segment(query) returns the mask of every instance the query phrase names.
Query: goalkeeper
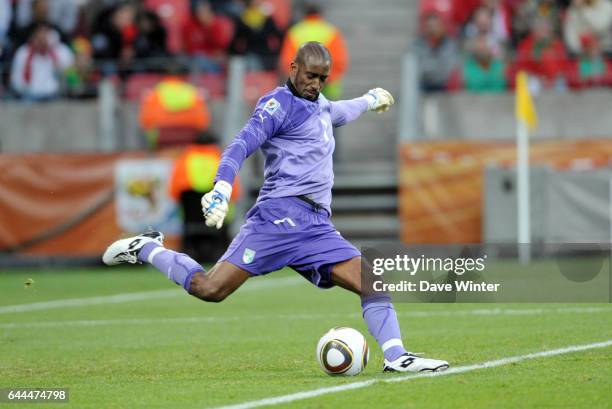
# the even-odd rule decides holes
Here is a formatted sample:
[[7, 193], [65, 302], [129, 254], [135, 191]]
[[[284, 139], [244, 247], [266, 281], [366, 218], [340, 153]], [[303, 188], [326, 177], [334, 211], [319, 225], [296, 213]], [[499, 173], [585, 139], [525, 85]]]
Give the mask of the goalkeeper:
[[[192, 295], [206, 301], [221, 302], [251, 277], [265, 274], [289, 266], [321, 289], [337, 285], [361, 296], [361, 256], [359, 251], [341, 236], [330, 221], [333, 178], [332, 154], [335, 146], [333, 128], [351, 122], [367, 111], [385, 112], [395, 103], [390, 93], [380, 88], [372, 89], [363, 96], [352, 100], [328, 101], [320, 92], [327, 80], [331, 65], [330, 53], [321, 43], [309, 42], [301, 46], [290, 66], [290, 76], [285, 86], [278, 87], [260, 99], [250, 119], [223, 153], [216, 176], [214, 189], [202, 197], [202, 207], [207, 226], [221, 228], [227, 213], [233, 182], [244, 160], [259, 148], [265, 156], [264, 182], [257, 201], [246, 215], [246, 222], [218, 262], [207, 272], [189, 256], [163, 248], [163, 235], [156, 231], [117, 241], [109, 246], [102, 258], [107, 265], [144, 262], [152, 264]], [[362, 302], [363, 317], [370, 331], [384, 352], [383, 371], [400, 372], [437, 371], [448, 368], [448, 363], [440, 360], [421, 358], [405, 350], [401, 338], [399, 325], [394, 308], [387, 297], [363, 297]]]

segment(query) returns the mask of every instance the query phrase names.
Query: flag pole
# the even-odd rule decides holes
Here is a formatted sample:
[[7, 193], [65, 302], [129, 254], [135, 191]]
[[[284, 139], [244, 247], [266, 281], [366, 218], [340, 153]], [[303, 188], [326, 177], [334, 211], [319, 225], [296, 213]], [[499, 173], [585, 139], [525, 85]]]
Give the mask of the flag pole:
[[529, 171], [529, 132], [527, 123], [518, 117], [517, 122], [517, 189], [518, 211], [518, 250], [519, 260], [522, 265], [529, 264], [531, 257], [531, 252], [530, 245], [531, 239], [530, 216], [530, 194]]
[[515, 113], [516, 117], [517, 171], [517, 201], [518, 237], [517, 241], [519, 260], [522, 265], [529, 264], [531, 256], [530, 200], [529, 165], [529, 132], [537, 125], [537, 116], [532, 98], [529, 89], [529, 83], [527, 73], [520, 71], [516, 77]]

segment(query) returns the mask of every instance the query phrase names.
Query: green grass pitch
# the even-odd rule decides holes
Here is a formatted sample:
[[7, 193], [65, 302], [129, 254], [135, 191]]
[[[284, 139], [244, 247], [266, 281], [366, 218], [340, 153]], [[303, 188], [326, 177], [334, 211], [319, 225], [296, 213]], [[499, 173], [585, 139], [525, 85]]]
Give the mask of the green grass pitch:
[[[0, 409], [17, 408], [211, 408], [369, 380], [377, 380], [369, 386], [281, 404], [275, 407], [329, 408], [612, 408], [612, 347], [597, 348], [438, 377], [422, 377], [395, 383], [383, 382], [398, 375], [381, 373], [382, 355], [362, 320], [358, 297], [340, 289], [318, 290], [289, 270], [254, 279], [221, 304], [209, 304], [190, 297], [155, 270], [138, 267], [36, 272], [23, 270], [0, 273], [0, 387], [67, 387], [71, 393], [68, 404], [0, 404]], [[413, 351], [448, 360], [455, 367], [570, 346], [612, 340], [612, 306], [608, 304], [504, 304], [396, 304], [406, 345]], [[326, 376], [318, 367], [314, 351], [318, 338], [331, 327], [348, 325], [365, 333], [371, 348], [370, 363], [363, 374], [351, 378]], [[27, 305], [50, 301], [46, 306], [16, 311], [6, 306]], [[80, 299], [71, 305], [52, 303], [53, 300]], [[23, 285], [29, 277], [35, 281], [31, 286]], [[117, 294], [132, 294], [124, 297], [107, 298]]]

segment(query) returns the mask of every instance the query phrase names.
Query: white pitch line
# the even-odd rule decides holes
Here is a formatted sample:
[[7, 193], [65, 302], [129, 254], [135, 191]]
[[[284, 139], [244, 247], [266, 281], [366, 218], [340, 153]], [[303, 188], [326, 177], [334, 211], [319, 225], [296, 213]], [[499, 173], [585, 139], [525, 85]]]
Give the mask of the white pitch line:
[[[32, 311], [62, 308], [79, 307], [95, 305], [109, 304], [175, 297], [182, 296], [187, 296], [184, 290], [172, 289], [170, 290], [163, 290], [125, 293], [107, 296], [98, 296], [83, 298], [51, 300], [51, 301], [12, 305], [0, 306], [0, 314], [16, 313]], [[255, 279], [251, 282], [248, 282], [240, 292], [247, 292], [257, 290], [289, 286], [305, 282], [301, 277], [285, 277], [276, 279]]]
[[368, 387], [378, 383], [391, 383], [400, 382], [429, 377], [437, 377], [450, 375], [495, 367], [532, 359], [555, 356], [570, 353], [612, 346], [612, 340], [609, 340], [601, 342], [570, 346], [562, 348], [544, 351], [489, 361], [477, 364], [451, 368], [442, 372], [415, 374], [403, 376], [397, 376], [387, 379], [373, 379], [359, 382], [355, 382], [332, 387], [322, 388], [311, 390], [246, 402], [238, 404], [219, 407], [214, 409], [248, 409], [265, 406], [270, 406], [318, 397], [323, 395]]
[[398, 316], [424, 317], [437, 316], [450, 316], [473, 315], [478, 316], [501, 315], [538, 315], [548, 313], [587, 313], [608, 312], [612, 312], [612, 307], [561, 307], [557, 308], [498, 308], [484, 308], [463, 310], [451, 311], [420, 311], [397, 312]]
[[173, 290], [148, 291], [142, 292], [125, 293], [107, 296], [97, 296], [84, 298], [66, 299], [62, 299], [43, 302], [30, 303], [4, 306], [0, 307], [0, 314], [15, 313], [62, 308], [79, 307], [95, 305], [120, 303], [127, 302], [174, 297], [178, 296], [182, 292], [173, 289]]
[[483, 363], [453, 368], [447, 370], [442, 372], [434, 372], [419, 374], [414, 374], [382, 380], [387, 383], [400, 382], [411, 379], [425, 377], [433, 377], [449, 375], [467, 372], [480, 369], [486, 369], [515, 363], [526, 360], [560, 355], [575, 352], [579, 352], [594, 349], [612, 346], [612, 340], [600, 342], [588, 344], [570, 346], [566, 347], [523, 355], [503, 358], [496, 360], [483, 362]]
[[[167, 324], [196, 324], [209, 323], [214, 324], [244, 320], [318, 320], [326, 318], [343, 319], [358, 319], [362, 316], [357, 313], [328, 313], [324, 314], [272, 314], [225, 316], [207, 316], [164, 318], [138, 318], [116, 319], [84, 320], [75, 320], [32, 322], [0, 323], [0, 328], [6, 329], [27, 328], [46, 328], [76, 326], [134, 325]], [[465, 316], [534, 315], [569, 313], [583, 313], [588, 314], [612, 312], [612, 308], [600, 307], [572, 307], [568, 308], [534, 309], [505, 309], [501, 308], [447, 311], [420, 311], [398, 312], [399, 317], [426, 318], [440, 316], [444, 317], [451, 316]]]

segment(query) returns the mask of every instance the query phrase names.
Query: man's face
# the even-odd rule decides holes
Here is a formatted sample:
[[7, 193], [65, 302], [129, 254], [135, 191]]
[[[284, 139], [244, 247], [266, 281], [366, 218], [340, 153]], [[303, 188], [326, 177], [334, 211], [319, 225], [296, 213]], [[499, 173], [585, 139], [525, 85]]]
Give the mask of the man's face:
[[329, 74], [330, 68], [330, 62], [319, 59], [307, 57], [305, 62], [302, 65], [292, 61], [290, 68], [290, 79], [300, 96], [308, 100], [313, 101], [317, 100], [321, 91], [324, 86]]
[[122, 29], [129, 25], [134, 23], [136, 11], [133, 6], [129, 4], [125, 4], [116, 10], [112, 18], [113, 23], [117, 28]]
[[445, 32], [445, 26], [443, 21], [441, 17], [436, 14], [431, 14], [433, 15], [428, 16], [425, 22], [424, 28], [425, 36], [432, 39], [438, 39], [444, 36]]
[[49, 6], [47, 0], [35, 0], [32, 4], [32, 10], [33, 20], [38, 21], [43, 21], [47, 19], [48, 13], [48, 8]]
[[31, 41], [31, 46], [38, 52], [43, 53], [47, 51], [49, 44], [49, 37], [50, 31], [45, 27], [40, 27], [32, 34]]
[[207, 25], [213, 20], [214, 16], [211, 6], [207, 3], [200, 3], [197, 7], [196, 12], [196, 16], [197, 18], [202, 24]]
[[492, 21], [490, 12], [487, 8], [481, 7], [476, 13], [474, 18], [474, 22], [479, 32], [483, 33], [487, 33], [491, 31]]
[[540, 18], [534, 23], [533, 32], [534, 37], [538, 41], [547, 41], [551, 39], [553, 35], [552, 27], [549, 21], [544, 18]]

